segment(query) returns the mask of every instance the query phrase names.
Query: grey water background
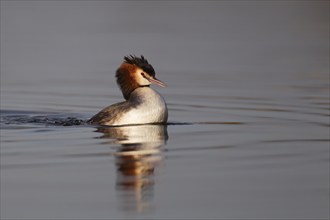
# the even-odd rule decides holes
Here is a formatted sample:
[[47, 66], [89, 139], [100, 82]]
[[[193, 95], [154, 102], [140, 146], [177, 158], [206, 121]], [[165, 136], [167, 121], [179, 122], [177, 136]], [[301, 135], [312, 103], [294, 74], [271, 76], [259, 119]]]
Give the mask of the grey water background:
[[[129, 218], [179, 219], [268, 218], [329, 219], [329, 1], [1, 1], [1, 195], [1, 219], [124, 219]], [[129, 54], [144, 55], [155, 68], [157, 77], [168, 84], [167, 88], [155, 88], [165, 97], [169, 110], [169, 124], [165, 126], [148, 125], [111, 128], [90, 126], [82, 123], [102, 108], [123, 99], [115, 82], [114, 73], [124, 56]], [[71, 126], [61, 126], [69, 121]]]

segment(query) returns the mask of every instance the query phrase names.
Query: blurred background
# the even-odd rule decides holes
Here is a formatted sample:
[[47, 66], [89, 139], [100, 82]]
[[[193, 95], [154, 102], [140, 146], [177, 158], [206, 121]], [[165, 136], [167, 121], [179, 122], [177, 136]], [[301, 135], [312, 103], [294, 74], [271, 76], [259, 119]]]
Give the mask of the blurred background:
[[[64, 102], [79, 105], [89, 102], [93, 105], [100, 104], [92, 101], [91, 95], [119, 94], [114, 79], [115, 70], [122, 61], [123, 56], [130, 54], [143, 55], [147, 58], [157, 71], [157, 76], [172, 88], [188, 87], [196, 89], [212, 86], [218, 87], [225, 86], [228, 79], [246, 83], [250, 81], [255, 82], [273, 81], [285, 82], [289, 80], [296, 81], [300, 79], [322, 79], [326, 84], [328, 80], [329, 60], [329, 1], [233, 1], [194, 1], [188, 2], [114, 1], [1, 1], [1, 103], [3, 107], [19, 107], [10, 93], [22, 90], [21, 97], [28, 96], [31, 91], [35, 92], [23, 108], [29, 107], [35, 109], [46, 105], [36, 100], [42, 92], [51, 92], [59, 95], [72, 94], [62, 98]], [[53, 96], [48, 96], [48, 102], [57, 102]], [[83, 99], [74, 96], [77, 92]], [[167, 89], [162, 93], [171, 93]]]

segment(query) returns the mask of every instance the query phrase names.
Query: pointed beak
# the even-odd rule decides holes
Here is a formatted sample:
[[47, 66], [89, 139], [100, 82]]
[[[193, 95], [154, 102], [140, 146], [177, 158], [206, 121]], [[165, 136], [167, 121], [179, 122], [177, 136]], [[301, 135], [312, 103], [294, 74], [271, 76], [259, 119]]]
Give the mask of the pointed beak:
[[147, 79], [152, 83], [157, 85], [161, 87], [166, 87], [167, 85], [161, 81], [155, 78], [151, 77]]

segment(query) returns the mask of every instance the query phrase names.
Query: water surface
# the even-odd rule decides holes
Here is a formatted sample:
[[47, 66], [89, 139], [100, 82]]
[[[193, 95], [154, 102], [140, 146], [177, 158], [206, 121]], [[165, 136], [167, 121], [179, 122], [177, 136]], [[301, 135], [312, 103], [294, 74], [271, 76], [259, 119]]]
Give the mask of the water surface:
[[[96, 1], [1, 1], [1, 219], [97, 219], [130, 218], [176, 219], [269, 218], [325, 219], [329, 216], [329, 3], [325, 1], [218, 1], [204, 2]], [[123, 99], [114, 79], [114, 72], [124, 56], [131, 53], [144, 55], [155, 68], [157, 77], [169, 85], [166, 89], [154, 87], [166, 98], [169, 110], [169, 123], [165, 125], [148, 125], [117, 127], [90, 126], [84, 122], [102, 108]]]

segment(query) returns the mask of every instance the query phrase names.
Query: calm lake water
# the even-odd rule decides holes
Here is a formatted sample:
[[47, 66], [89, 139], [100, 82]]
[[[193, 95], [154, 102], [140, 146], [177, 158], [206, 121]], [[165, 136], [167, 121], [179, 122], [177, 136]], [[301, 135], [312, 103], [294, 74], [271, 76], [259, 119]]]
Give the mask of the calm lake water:
[[[329, 219], [329, 3], [325, 1], [160, 1], [1, 1], [1, 219], [179, 219], [268, 218]], [[169, 123], [165, 126], [150, 125], [119, 127], [114, 128], [92, 126], [82, 123], [102, 108], [123, 99], [115, 82], [114, 73], [124, 56], [129, 54], [144, 55], [155, 68], [157, 77], [167, 84], [167, 88], [155, 88], [165, 97], [169, 110]]]

